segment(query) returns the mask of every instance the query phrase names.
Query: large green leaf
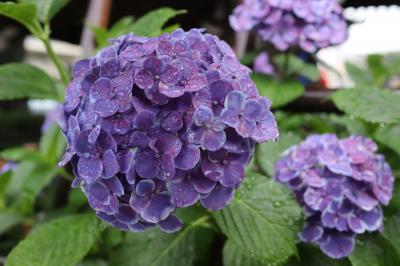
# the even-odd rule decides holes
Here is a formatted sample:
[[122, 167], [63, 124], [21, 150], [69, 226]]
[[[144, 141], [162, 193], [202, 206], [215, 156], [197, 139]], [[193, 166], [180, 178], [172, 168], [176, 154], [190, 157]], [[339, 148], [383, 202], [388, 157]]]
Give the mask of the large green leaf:
[[158, 266], [163, 265], [168, 266], [172, 265], [177, 266], [182, 266], [193, 265], [195, 257], [195, 249], [194, 245], [195, 241], [195, 228], [206, 220], [208, 216], [203, 216], [198, 219], [178, 232], [171, 234], [165, 234], [158, 229], [150, 230], [140, 234], [130, 234], [127, 242], [122, 245], [119, 249], [112, 251], [110, 265], [117, 266], [129, 266], [133, 264], [137, 266]]
[[241, 247], [232, 240], [227, 240], [224, 246], [223, 251], [223, 265], [226, 266], [249, 266], [247, 265], [256, 266], [265, 266], [268, 265], [259, 261], [254, 257], [251, 257], [246, 254]]
[[[17, 21], [23, 25], [35, 35], [39, 35], [41, 30], [40, 26], [36, 18], [36, 10], [37, 10], [35, 5], [30, 3], [20, 3], [7, 2], [3, 3], [0, 3], [0, 15], [4, 15]], [[0, 87], [3, 89], [3, 86]], [[0, 93], [1, 96], [1, 90]]]
[[0, 66], [0, 100], [7, 100], [25, 98], [38, 98], [57, 99], [57, 95], [55, 91], [55, 83], [46, 73], [39, 69], [30, 65], [17, 63], [11, 63]]
[[0, 212], [0, 235], [4, 232], [8, 230], [8, 229], [17, 224], [21, 221], [21, 216], [13, 212]]
[[378, 129], [375, 133], [374, 137], [381, 143], [397, 152], [400, 156], [400, 124], [395, 124], [397, 125], [391, 125], [384, 127]]
[[274, 174], [274, 166], [276, 162], [281, 156], [284, 151], [290, 147], [298, 143], [302, 140], [301, 137], [291, 132], [285, 132], [280, 134], [279, 140], [276, 142], [268, 142], [261, 144], [257, 146], [256, 155], [257, 164], [261, 169], [264, 173], [272, 177]]
[[70, 2], [70, 0], [20, 0], [20, 2], [31, 3], [36, 5], [37, 7], [37, 16], [41, 22], [47, 22], [51, 20], [64, 6]]
[[351, 116], [361, 118], [367, 121], [377, 123], [391, 123], [400, 122], [400, 95], [390, 91], [370, 88], [360, 88], [356, 89], [341, 90], [336, 92], [331, 97], [338, 108]]
[[298, 239], [297, 235], [302, 225], [302, 210], [298, 205], [288, 190], [278, 183], [261, 175], [253, 173], [249, 173], [246, 177], [244, 182], [238, 190], [232, 203], [223, 210], [214, 214], [216, 221], [226, 236], [242, 249], [245, 255], [256, 258], [262, 263], [273, 264], [277, 265], [286, 261], [292, 255], [297, 254], [296, 243]]
[[5, 265], [10, 266], [74, 266], [86, 255], [98, 238], [99, 234], [99, 226], [98, 219], [92, 214], [84, 214], [60, 218], [41, 225], [32, 231], [25, 240], [21, 241], [11, 252], [8, 256]]
[[279, 81], [262, 74], [258, 73], [253, 73], [252, 76], [253, 81], [255, 82], [260, 93], [262, 95], [268, 98], [272, 101], [272, 107], [275, 108], [281, 107], [303, 95], [304, 93], [304, 88], [299, 82], [291, 80]]
[[349, 258], [353, 266], [396, 266], [400, 265], [400, 261], [398, 255], [391, 244], [383, 238], [376, 234], [374, 235], [364, 235], [358, 236], [357, 244], [355, 249]]

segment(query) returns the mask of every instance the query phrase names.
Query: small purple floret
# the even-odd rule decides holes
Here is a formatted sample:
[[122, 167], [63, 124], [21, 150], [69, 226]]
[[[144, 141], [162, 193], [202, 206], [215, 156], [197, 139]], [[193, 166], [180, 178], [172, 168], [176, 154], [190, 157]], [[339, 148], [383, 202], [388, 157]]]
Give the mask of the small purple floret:
[[307, 222], [299, 238], [304, 242], [309, 242], [319, 245], [323, 252], [333, 258], [343, 258], [348, 256], [355, 247], [355, 235], [379, 230], [383, 228], [383, 220], [382, 205], [387, 205], [392, 197], [394, 178], [390, 168], [383, 155], [377, 154], [377, 146], [372, 140], [359, 136], [353, 136], [343, 139], [338, 139], [334, 134], [312, 135], [300, 144], [287, 150], [275, 166], [276, 172], [274, 178], [285, 185], [293, 191], [298, 201], [306, 210]]
[[[270, 102], [259, 95], [256, 87], [250, 78], [250, 69], [240, 64], [229, 46], [215, 36], [196, 29], [185, 32], [179, 29], [172, 33], [150, 38], [125, 35], [113, 40], [111, 45], [103, 49], [94, 57], [76, 62], [74, 69], [74, 78], [67, 88], [63, 110], [65, 124], [63, 129], [68, 145], [60, 166], [71, 162], [75, 178], [72, 186], [81, 188], [98, 217], [119, 229], [137, 232], [156, 226], [166, 232], [174, 232], [182, 228], [182, 222], [174, 215], [175, 209], [188, 207], [199, 202], [209, 210], [220, 210], [229, 204], [236, 190], [244, 178], [244, 170], [253, 155], [255, 143], [277, 139], [278, 131], [274, 117], [270, 110]], [[230, 99], [239, 94], [244, 105], [238, 109]], [[237, 120], [231, 123], [232, 116]]]

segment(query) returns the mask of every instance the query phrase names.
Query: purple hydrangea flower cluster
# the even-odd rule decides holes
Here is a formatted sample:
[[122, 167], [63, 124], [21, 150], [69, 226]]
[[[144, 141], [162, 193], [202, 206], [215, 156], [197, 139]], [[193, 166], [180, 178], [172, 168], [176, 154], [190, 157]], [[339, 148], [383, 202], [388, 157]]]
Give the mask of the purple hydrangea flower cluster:
[[299, 47], [308, 52], [314, 52], [318, 49], [342, 43], [347, 37], [347, 24], [343, 16], [341, 7], [336, 0], [244, 0], [244, 2], [235, 8], [230, 18], [230, 24], [233, 29], [240, 32], [255, 29], [263, 40], [270, 42], [278, 49], [282, 51], [294, 46]]
[[275, 166], [276, 172], [274, 178], [285, 185], [293, 191], [298, 201], [305, 209], [307, 222], [303, 230], [300, 234], [300, 240], [317, 244], [325, 254], [333, 258], [342, 258], [348, 256], [354, 248], [356, 235], [366, 232], [372, 232], [383, 228], [383, 217], [381, 205], [387, 205], [392, 197], [394, 179], [390, 167], [385, 161], [384, 156], [376, 153], [377, 147], [372, 140], [359, 136], [353, 136], [343, 139], [338, 139], [333, 133], [323, 135], [311, 135], [302, 143], [287, 150]]
[[139, 231], [158, 225], [164, 232], [173, 232], [181, 229], [182, 223], [174, 214], [175, 209], [191, 206], [199, 201], [206, 209], [221, 210], [232, 200], [235, 190], [244, 179], [244, 169], [253, 155], [255, 142], [264, 142], [278, 137], [277, 126], [268, 100], [260, 96], [255, 85], [250, 78], [250, 70], [239, 63], [230, 47], [215, 36], [196, 29], [186, 32], [178, 28], [172, 33], [150, 38], [126, 35], [113, 40], [111, 45], [103, 49], [94, 57], [76, 62], [74, 69], [74, 78], [67, 88], [64, 107], [65, 121], [64, 131], [68, 144], [61, 166], [71, 161], [76, 178], [72, 185], [81, 187], [90, 205], [101, 219], [122, 230]]

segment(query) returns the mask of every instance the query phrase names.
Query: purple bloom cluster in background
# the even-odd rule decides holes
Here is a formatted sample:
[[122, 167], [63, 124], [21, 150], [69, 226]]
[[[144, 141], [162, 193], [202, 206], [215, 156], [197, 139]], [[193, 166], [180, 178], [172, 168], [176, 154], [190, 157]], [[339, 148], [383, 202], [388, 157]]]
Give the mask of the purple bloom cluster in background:
[[293, 191], [298, 201], [304, 208], [306, 212], [307, 222], [303, 230], [300, 234], [300, 240], [317, 244], [325, 254], [333, 258], [342, 258], [348, 256], [354, 248], [356, 235], [383, 229], [383, 217], [381, 205], [387, 205], [392, 197], [394, 179], [390, 167], [385, 161], [384, 156], [376, 153], [377, 147], [372, 140], [359, 136], [353, 136], [343, 139], [338, 139], [333, 133], [323, 135], [311, 135], [302, 143], [287, 150], [275, 166], [275, 179], [284, 184]]
[[299, 47], [308, 52], [314, 52], [318, 49], [342, 43], [347, 37], [347, 24], [342, 14], [342, 9], [336, 0], [244, 0], [243, 3], [236, 7], [230, 17], [230, 25], [236, 31], [243, 31], [256, 30], [258, 34], [263, 40], [271, 43], [278, 49], [282, 51], [294, 46]]
[[64, 107], [65, 121], [64, 132], [69, 143], [60, 167], [71, 161], [76, 178], [72, 185], [81, 187], [90, 205], [101, 219], [122, 230], [139, 231], [158, 225], [164, 232], [174, 232], [181, 228], [182, 222], [173, 214], [176, 208], [188, 207], [199, 201], [206, 209], [221, 210], [232, 200], [235, 190], [243, 180], [245, 167], [253, 155], [255, 143], [278, 138], [277, 126], [273, 115], [270, 111], [270, 102], [259, 94], [249, 75], [250, 70], [239, 63], [228, 44], [214, 36], [197, 29], [186, 32], [179, 29], [172, 33], [150, 38], [126, 35], [113, 40], [111, 45], [103, 49], [94, 57], [76, 62], [74, 69], [74, 78], [67, 88]]
[[273, 75], [274, 73], [274, 68], [270, 61], [270, 60], [269, 56], [267, 52], [261, 52], [254, 60], [253, 64], [253, 68], [254, 72], [263, 73], [261, 74], [269, 75]]

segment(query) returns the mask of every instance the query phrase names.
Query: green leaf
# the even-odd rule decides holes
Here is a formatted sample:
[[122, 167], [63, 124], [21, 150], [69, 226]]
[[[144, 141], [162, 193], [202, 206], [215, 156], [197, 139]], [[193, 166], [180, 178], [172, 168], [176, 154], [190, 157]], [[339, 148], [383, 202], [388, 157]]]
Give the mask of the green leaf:
[[268, 142], [258, 145], [256, 149], [256, 156], [257, 164], [264, 173], [271, 177], [274, 175], [274, 166], [276, 162], [281, 156], [284, 151], [290, 147], [298, 143], [302, 140], [301, 137], [291, 132], [281, 132], [278, 142]]
[[44, 164], [40, 164], [35, 166], [35, 168], [31, 171], [22, 185], [17, 199], [14, 204], [16, 209], [20, 212], [26, 214], [31, 214], [33, 211], [33, 209], [36, 198], [43, 188], [50, 183], [50, 182], [55, 176], [58, 170], [56, 166], [49, 166]]
[[384, 228], [383, 236], [395, 249], [400, 258], [400, 214], [394, 215], [396, 216], [391, 217], [385, 221]]
[[299, 247], [300, 255], [300, 259], [293, 257], [289, 263], [284, 266], [351, 266], [351, 263], [346, 259], [334, 259], [330, 258], [321, 252], [321, 250], [316, 246], [309, 244], [300, 244]]
[[[36, 7], [34, 4], [26, 3], [20, 3], [6, 2], [4, 3], [0, 3], [0, 15], [4, 15], [17, 21], [26, 27], [30, 31], [37, 36], [41, 34], [41, 28], [36, 18]], [[5, 87], [1, 86], [2, 90]], [[0, 94], [1, 96], [1, 91]]]
[[124, 34], [128, 34], [130, 31], [130, 29], [134, 23], [134, 20], [132, 16], [126, 16], [117, 21], [109, 30], [102, 28], [96, 27], [92, 27], [92, 30], [94, 34], [98, 47], [103, 47], [108, 45], [108, 40]]
[[92, 214], [84, 214], [65, 217], [53, 220], [38, 227], [31, 232], [26, 239], [20, 242], [10, 253], [7, 258], [5, 265], [8, 266], [73, 266], [81, 260], [89, 251], [98, 238], [99, 234], [99, 223], [97, 218]]
[[127, 243], [125, 243], [119, 248], [111, 252], [110, 265], [117, 266], [131, 266], [133, 262], [135, 266], [157, 266], [161, 265], [170, 266], [183, 266], [192, 265], [195, 257], [195, 249], [194, 244], [195, 230], [196, 226], [206, 221], [208, 217], [207, 216], [203, 216], [184, 228], [178, 232], [170, 234], [166, 234], [157, 229], [151, 230], [138, 234], [130, 234]]
[[40, 153], [45, 157], [47, 162], [54, 165], [58, 162], [64, 150], [66, 143], [64, 136], [62, 134], [60, 129], [58, 125], [54, 123], [48, 129], [42, 136], [40, 140]]
[[30, 65], [18, 63], [11, 63], [0, 66], [0, 100], [8, 100], [26, 98], [34, 98], [57, 99], [57, 96], [55, 90], [55, 83], [46, 73], [39, 69]]
[[342, 111], [353, 117], [361, 118], [369, 122], [378, 123], [393, 123], [400, 122], [400, 95], [394, 93], [390, 91], [370, 88], [360, 88], [356, 89], [339, 90], [332, 95], [332, 98], [336, 106]]
[[349, 258], [353, 266], [396, 266], [400, 265], [399, 257], [391, 244], [383, 238], [377, 234], [372, 235], [365, 235], [357, 236], [357, 244], [355, 249]]
[[165, 7], [154, 10], [139, 18], [130, 29], [134, 34], [141, 36], [156, 36], [160, 34], [165, 23], [172, 18], [178, 15], [186, 13], [186, 10], [176, 10], [168, 7]]
[[290, 80], [280, 81], [271, 78], [265, 75], [258, 73], [253, 73], [252, 78], [256, 85], [261, 95], [269, 98], [272, 102], [272, 107], [275, 108], [281, 107], [298, 98], [304, 94], [304, 88], [299, 82]]
[[35, 4], [37, 8], [37, 16], [40, 21], [44, 22], [48, 22], [66, 5], [71, 1], [69, 0], [20, 0], [20, 2]]
[[391, 125], [384, 127], [380, 128], [375, 132], [374, 136], [376, 140], [388, 147], [392, 149], [400, 155], [400, 124], [395, 124], [397, 125]]
[[1, 210], [5, 209], [6, 205], [6, 194], [7, 188], [11, 180], [12, 175], [12, 171], [7, 171], [7, 172], [0, 174], [0, 210]]
[[22, 219], [21, 216], [15, 213], [11, 212], [0, 212], [0, 235], [4, 232], [6, 231], [13, 226], [16, 225], [21, 222]]
[[114, 38], [121, 35], [131, 33], [141, 36], [155, 36], [159, 35], [164, 32], [167, 32], [176, 28], [177, 25], [175, 24], [165, 29], [162, 28], [170, 19], [180, 14], [186, 13], [186, 10], [177, 10], [170, 8], [164, 7], [152, 11], [148, 13], [141, 17], [136, 21], [130, 16], [124, 17], [117, 22], [108, 30], [101, 28], [95, 27], [91, 27], [95, 37], [98, 47], [103, 47], [107, 45], [110, 38]]
[[277, 265], [286, 261], [291, 256], [297, 254], [296, 244], [298, 240], [297, 234], [302, 225], [302, 210], [294, 199], [289, 191], [277, 182], [255, 173], [251, 173], [246, 176], [245, 180], [238, 190], [232, 203], [223, 210], [214, 214], [215, 219], [223, 232], [227, 237], [241, 247], [244, 253], [251, 257], [257, 258], [259, 262]]
[[31, 161], [21, 161], [18, 165], [17, 169], [13, 171], [12, 172], [12, 176], [8, 186], [7, 185], [6, 193], [7, 197], [13, 202], [15, 202], [18, 197], [21, 190], [21, 188], [24, 184], [25, 180], [29, 178], [30, 173], [35, 169], [36, 165], [36, 163]]
[[285, 63], [286, 59], [288, 63], [287, 67], [286, 74], [298, 74], [306, 77], [313, 81], [318, 80], [319, 78], [319, 71], [316, 65], [312, 64], [306, 63], [298, 57], [291, 54], [282, 54], [274, 57], [273, 61], [278, 65], [280, 66], [280, 69], [285, 69]]
[[366, 86], [370, 87], [373, 82], [372, 78], [369, 72], [361, 68], [354, 64], [347, 62], [346, 65], [346, 69], [351, 78], [358, 87]]
[[384, 84], [384, 82], [388, 79], [390, 75], [390, 71], [384, 64], [384, 57], [381, 55], [375, 54], [373, 55], [369, 55], [367, 59], [367, 62], [368, 68], [371, 73], [375, 84], [378, 88], [382, 88]]
[[1, 158], [7, 161], [19, 161], [23, 160], [37, 162], [43, 162], [44, 159], [39, 152], [34, 150], [23, 147], [14, 147], [16, 148], [11, 148], [3, 150], [0, 153], [0, 158]]
[[267, 264], [259, 262], [256, 258], [248, 256], [248, 255], [244, 253], [242, 248], [233, 241], [231, 240], [227, 240], [224, 246], [223, 251], [223, 265], [226, 266], [245, 266], [249, 265], [254, 266], [266, 266]]

